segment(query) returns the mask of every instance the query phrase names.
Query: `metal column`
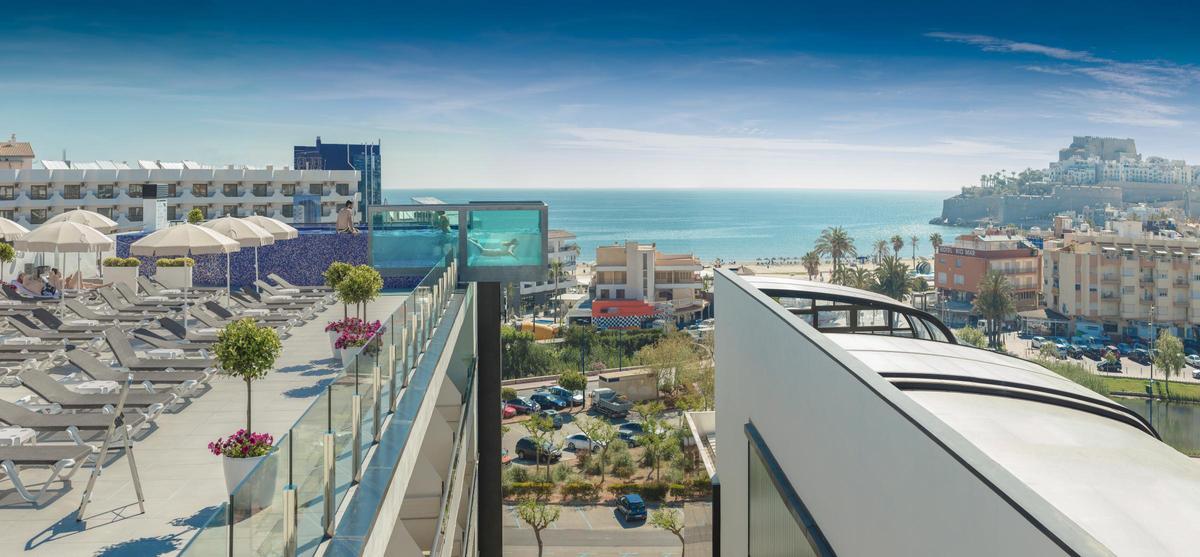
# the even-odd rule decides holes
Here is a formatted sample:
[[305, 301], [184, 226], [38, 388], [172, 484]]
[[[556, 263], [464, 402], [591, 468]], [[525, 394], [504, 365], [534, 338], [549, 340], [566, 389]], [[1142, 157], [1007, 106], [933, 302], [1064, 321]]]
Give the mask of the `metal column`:
[[503, 547], [501, 481], [501, 417], [499, 412], [482, 410], [497, 408], [500, 402], [501, 378], [501, 342], [500, 338], [501, 308], [501, 288], [498, 282], [477, 283], [477, 311], [476, 320], [478, 355], [476, 397], [477, 440], [479, 453], [477, 502], [477, 524], [479, 557], [501, 557]]

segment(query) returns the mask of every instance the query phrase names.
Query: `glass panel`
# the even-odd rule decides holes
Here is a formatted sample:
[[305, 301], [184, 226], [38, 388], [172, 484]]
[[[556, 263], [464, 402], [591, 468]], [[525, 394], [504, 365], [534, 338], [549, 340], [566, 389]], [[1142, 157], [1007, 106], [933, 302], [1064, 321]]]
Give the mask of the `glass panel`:
[[361, 401], [361, 415], [360, 432], [361, 454], [365, 457], [367, 450], [373, 442], [374, 413], [373, 409], [375, 404], [373, 367], [375, 359], [368, 351], [377, 350], [377, 343], [373, 342], [363, 347], [363, 350], [356, 359], [355, 367], [358, 378], [357, 388]]
[[513, 266], [528, 266], [541, 265], [543, 257], [540, 211], [518, 210], [470, 211], [467, 224], [467, 265], [476, 267]]
[[820, 310], [818, 313], [818, 328], [837, 327], [845, 327], [849, 326], [849, 311], [843, 310]]
[[884, 310], [859, 310], [858, 315], [858, 326], [863, 327], [887, 327], [887, 322], [886, 314]]
[[354, 376], [349, 374], [341, 377], [330, 386], [331, 398], [331, 428], [335, 436], [335, 508], [339, 506], [344, 498], [352, 482], [352, 399], [355, 391]]
[[283, 554], [284, 508], [284, 488], [288, 483], [290, 455], [289, 442], [286, 435], [276, 441], [276, 449], [270, 454], [262, 458], [249, 475], [239, 484], [231, 498], [233, 509], [233, 542], [234, 556], [274, 556]]
[[184, 557], [226, 557], [229, 546], [227, 520], [228, 507], [227, 503], [222, 503], [211, 514], [197, 533], [184, 548], [180, 555]]
[[292, 441], [292, 467], [293, 481], [297, 487], [297, 540], [298, 554], [302, 556], [313, 555], [323, 538], [324, 502], [323, 476], [324, 464], [324, 435], [329, 427], [329, 397], [327, 393], [320, 396], [293, 427], [290, 434]]
[[371, 244], [372, 260], [375, 267], [397, 269], [430, 268], [442, 261], [458, 245], [458, 211], [418, 211], [414, 212], [388, 211], [373, 214]]
[[749, 486], [749, 514], [748, 518], [749, 530], [749, 554], [758, 557], [770, 557], [813, 556], [817, 555], [807, 538], [804, 527], [796, 522], [771, 478], [764, 463], [755, 450], [750, 448]]

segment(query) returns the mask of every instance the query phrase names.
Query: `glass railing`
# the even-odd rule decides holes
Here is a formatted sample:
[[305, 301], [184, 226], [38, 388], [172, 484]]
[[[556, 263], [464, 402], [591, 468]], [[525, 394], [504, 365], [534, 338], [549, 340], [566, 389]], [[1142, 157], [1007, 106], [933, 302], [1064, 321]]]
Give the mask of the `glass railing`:
[[247, 475], [180, 553], [189, 557], [215, 557], [315, 555], [322, 542], [332, 536], [337, 511], [365, 466], [364, 457], [380, 435], [382, 422], [404, 396], [408, 379], [425, 353], [426, 343], [442, 316], [457, 281], [457, 271], [452, 252], [431, 269], [370, 340], [324, 390], [287, 433], [277, 440], [275, 450]]

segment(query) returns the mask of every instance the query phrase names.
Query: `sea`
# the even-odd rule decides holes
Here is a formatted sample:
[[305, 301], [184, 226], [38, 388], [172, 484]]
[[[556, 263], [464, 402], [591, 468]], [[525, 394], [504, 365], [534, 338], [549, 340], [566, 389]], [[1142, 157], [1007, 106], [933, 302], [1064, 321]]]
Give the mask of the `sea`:
[[938, 231], [947, 243], [967, 229], [927, 224], [941, 213], [941, 201], [951, 193], [935, 191], [780, 189], [513, 189], [491, 188], [487, 189], [384, 189], [385, 202], [399, 204], [410, 203], [412, 197], [431, 196], [449, 203], [496, 200], [545, 201], [549, 206], [549, 227], [568, 230], [576, 235], [582, 261], [594, 261], [595, 247], [630, 240], [656, 243], [659, 251], [670, 253], [693, 253], [708, 263], [717, 257], [726, 262], [753, 262], [758, 258], [798, 258], [811, 249], [823, 229], [842, 225], [850, 234], [860, 255], [870, 255], [875, 241], [898, 234], [906, 240], [901, 256], [911, 257], [910, 236], [918, 236], [917, 256], [928, 256], [933, 252], [927, 238]]

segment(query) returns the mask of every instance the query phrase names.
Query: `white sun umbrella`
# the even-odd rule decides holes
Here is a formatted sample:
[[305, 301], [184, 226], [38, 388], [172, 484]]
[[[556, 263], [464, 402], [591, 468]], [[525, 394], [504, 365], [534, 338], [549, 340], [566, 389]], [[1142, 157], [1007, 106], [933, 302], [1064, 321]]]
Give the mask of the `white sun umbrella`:
[[[54, 216], [46, 221], [47, 224], [58, 222], [75, 222], [89, 226], [105, 234], [110, 234], [115, 233], [118, 225], [117, 222], [97, 212], [78, 208], [76, 209], [67, 211]], [[102, 277], [103, 267], [98, 265]], [[80, 267], [79, 263], [79, 259], [77, 254], [77, 267]]]
[[20, 224], [9, 219], [0, 217], [0, 239], [7, 241], [12, 242], [20, 238], [29, 233], [29, 230]]
[[283, 240], [294, 239], [298, 237], [299, 233], [297, 229], [279, 220], [261, 215], [253, 215], [242, 218], [242, 220], [250, 221], [271, 233], [276, 240]]
[[[225, 253], [227, 258], [227, 292], [229, 288], [229, 254], [240, 250], [240, 243], [214, 230], [188, 223], [184, 223], [158, 230], [131, 244], [130, 255], [188, 257], [186, 256]], [[184, 329], [188, 324], [188, 288], [184, 288]]]
[[[100, 251], [113, 248], [115, 241], [92, 227], [75, 222], [62, 221], [54, 223], [47, 223], [26, 234], [14, 242], [15, 248], [23, 251], [52, 252], [56, 255], [60, 253], [79, 253]], [[59, 292], [61, 314], [64, 293]]]
[[[235, 240], [243, 247], [253, 247], [255, 251], [255, 277], [257, 282], [259, 275], [258, 248], [262, 246], [270, 245], [275, 242], [275, 237], [268, 231], [249, 220], [227, 216], [205, 222], [201, 226], [215, 230]], [[257, 283], [254, 289], [258, 290]]]
[[47, 224], [59, 222], [75, 222], [89, 226], [103, 233], [108, 234], [115, 232], [118, 225], [117, 222], [99, 213], [93, 211], [82, 209], [75, 209], [66, 211], [51, 218], [46, 221]]

